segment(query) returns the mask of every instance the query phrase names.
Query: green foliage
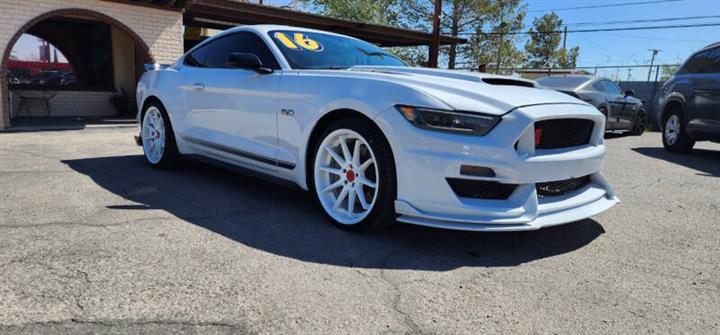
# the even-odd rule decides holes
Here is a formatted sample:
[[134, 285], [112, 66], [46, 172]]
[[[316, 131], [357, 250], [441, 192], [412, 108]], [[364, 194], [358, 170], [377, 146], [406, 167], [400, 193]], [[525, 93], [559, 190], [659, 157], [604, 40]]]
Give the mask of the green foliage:
[[398, 0], [374, 0], [370, 1], [364, 0], [299, 0], [302, 5], [319, 10], [323, 14], [332, 17], [367, 23], [390, 25], [394, 26], [398, 24], [398, 19], [401, 12]]
[[516, 46], [523, 36], [516, 34], [510, 34], [524, 29], [523, 21], [526, 14], [526, 8], [522, 0], [496, 0], [490, 2], [480, 24], [476, 27], [473, 35], [469, 38], [467, 46], [468, 51], [467, 58], [471, 66], [489, 65], [489, 69], [507, 67], [514, 67], [520, 64], [523, 58], [522, 52]]
[[533, 68], [575, 68], [579, 52], [579, 46], [566, 50], [560, 47], [563, 38], [562, 33], [559, 32], [563, 24], [563, 20], [554, 12], [550, 12], [540, 17], [536, 17], [533, 21], [533, 27], [529, 30], [530, 40], [525, 44], [526, 60], [526, 65]]
[[563, 49], [558, 50], [558, 66], [561, 68], [576, 68], [577, 59], [579, 55], [579, 47], [575, 46], [569, 50]]
[[661, 81], [665, 81], [669, 79], [679, 68], [679, 65], [662, 65], [661, 68], [661, 72], [660, 79]]
[[403, 61], [412, 66], [426, 66], [428, 59], [428, 48], [423, 46], [418, 47], [394, 47], [386, 48], [388, 52], [403, 60]]

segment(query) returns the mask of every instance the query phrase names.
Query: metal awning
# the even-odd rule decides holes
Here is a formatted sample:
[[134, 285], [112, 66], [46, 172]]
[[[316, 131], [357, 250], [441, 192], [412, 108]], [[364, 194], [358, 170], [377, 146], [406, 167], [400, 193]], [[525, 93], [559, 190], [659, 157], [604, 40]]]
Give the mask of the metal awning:
[[[429, 45], [433, 35], [429, 33], [373, 24], [369, 24], [296, 11], [287, 9], [225, 0], [192, 0], [185, 3], [184, 24], [190, 26], [223, 30], [235, 26], [249, 24], [274, 24], [295, 26], [329, 31], [355, 37], [384, 47], [395, 46], [406, 46]], [[465, 39], [441, 35], [440, 44], [460, 44], [467, 43]]]

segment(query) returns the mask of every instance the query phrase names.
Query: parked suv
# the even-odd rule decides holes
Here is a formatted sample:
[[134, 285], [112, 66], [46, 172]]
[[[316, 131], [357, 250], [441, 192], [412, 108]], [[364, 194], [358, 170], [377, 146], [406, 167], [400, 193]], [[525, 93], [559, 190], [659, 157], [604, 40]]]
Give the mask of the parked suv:
[[657, 118], [660, 127], [663, 131], [663, 144], [666, 150], [673, 152], [687, 152], [693, 147], [696, 141], [711, 141], [720, 142], [720, 43], [715, 43], [693, 54], [682, 66], [662, 87], [659, 96]]
[[646, 110], [641, 100], [634, 97], [635, 92], [631, 90], [624, 91], [615, 83], [609, 79], [590, 75], [564, 75], [562, 76], [551, 76], [537, 79], [538, 83], [543, 87], [559, 91], [585, 101], [595, 106], [606, 118], [606, 131], [626, 131], [633, 135], [640, 135], [645, 131]]

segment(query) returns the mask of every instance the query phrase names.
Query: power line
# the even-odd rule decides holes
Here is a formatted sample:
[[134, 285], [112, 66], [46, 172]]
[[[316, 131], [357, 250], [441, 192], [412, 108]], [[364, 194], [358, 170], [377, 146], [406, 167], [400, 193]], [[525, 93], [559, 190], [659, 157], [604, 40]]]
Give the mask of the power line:
[[[621, 31], [646, 30], [663, 29], [691, 28], [694, 27], [703, 27], [720, 26], [720, 23], [704, 23], [700, 24], [673, 25], [655, 26], [627, 27], [608, 28], [584, 29], [568, 30], [567, 33], [579, 33], [598, 32]], [[510, 32], [502, 32], [504, 33], [495, 32], [481, 33], [485, 35], [510, 35], [533, 34], [557, 34], [564, 33], [564, 31], [512, 31]], [[460, 33], [457, 35], [475, 35], [478, 33]]]
[[529, 13], [538, 12], [566, 11], [570, 10], [591, 9], [599, 8], [618, 7], [638, 5], [652, 4], [661, 3], [673, 2], [684, 1], [682, 0], [655, 0], [653, 1], [646, 1], [630, 2], [610, 4], [595, 5], [589, 6], [571, 7], [551, 9], [539, 10], [528, 11]]
[[627, 20], [616, 21], [594, 22], [566, 23], [565, 26], [577, 26], [600, 25], [612, 25], [616, 24], [637, 23], [665, 22], [674, 21], [692, 20], [714, 18], [720, 18], [720, 15], [708, 15], [706, 16], [701, 16], [679, 17], [665, 18], [649, 19]]
[[[609, 36], [624, 38], [628, 38], [648, 40], [668, 41], [675, 42], [699, 43], [707, 44], [715, 42], [710, 40], [693, 40], [683, 39], [669, 38], [649, 36], [641, 36], [621, 34], [611, 33], [601, 33], [601, 34]], [[582, 35], [577, 35], [580, 36]]]

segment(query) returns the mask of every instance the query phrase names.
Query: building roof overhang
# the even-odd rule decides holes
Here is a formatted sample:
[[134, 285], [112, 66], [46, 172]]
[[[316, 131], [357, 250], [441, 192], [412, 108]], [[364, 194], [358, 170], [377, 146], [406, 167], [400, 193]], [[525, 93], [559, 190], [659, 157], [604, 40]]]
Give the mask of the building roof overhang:
[[[375, 24], [369, 24], [308, 13], [282, 8], [225, 0], [191, 0], [184, 3], [184, 25], [191, 26], [224, 30], [235, 26], [249, 24], [273, 24], [293, 26], [329, 31], [355, 37], [384, 47], [397, 46], [406, 46], [429, 45], [433, 34], [423, 32]], [[468, 42], [464, 39], [448, 36], [440, 36], [440, 44], [462, 44]], [[153, 2], [174, 2], [168, 1], [156, 0]]]

